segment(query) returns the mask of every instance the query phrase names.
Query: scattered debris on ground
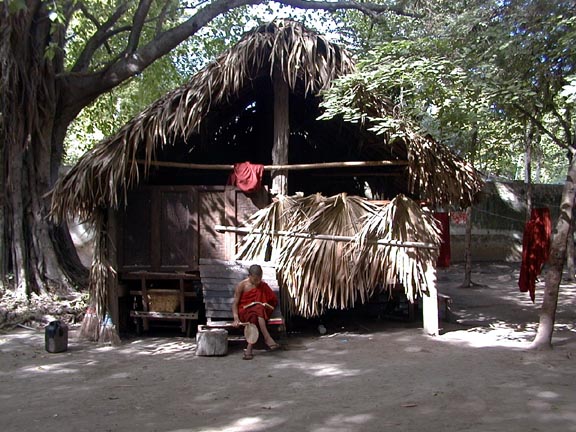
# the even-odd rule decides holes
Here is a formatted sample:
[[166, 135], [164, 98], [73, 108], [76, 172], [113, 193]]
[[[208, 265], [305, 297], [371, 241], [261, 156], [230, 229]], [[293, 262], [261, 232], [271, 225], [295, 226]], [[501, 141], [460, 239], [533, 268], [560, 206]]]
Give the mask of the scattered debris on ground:
[[0, 288], [0, 329], [7, 329], [19, 326], [29, 327], [35, 329], [43, 327], [51, 321], [56, 320], [60, 320], [72, 326], [81, 322], [87, 307], [87, 295], [82, 293], [75, 293], [64, 296], [53, 294], [33, 294], [28, 298], [18, 295], [12, 290], [8, 290], [4, 288]]

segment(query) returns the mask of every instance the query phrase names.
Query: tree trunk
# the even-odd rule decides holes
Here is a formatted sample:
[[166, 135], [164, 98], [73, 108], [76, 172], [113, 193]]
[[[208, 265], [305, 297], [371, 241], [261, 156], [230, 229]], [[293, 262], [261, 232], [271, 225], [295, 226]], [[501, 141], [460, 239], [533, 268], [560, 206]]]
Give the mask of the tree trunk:
[[567, 238], [567, 264], [567, 274], [568, 272], [567, 281], [574, 281], [576, 273], [575, 253], [574, 236], [574, 225], [576, 221], [574, 215], [576, 209], [573, 206], [572, 213], [572, 220], [570, 224], [570, 227]]
[[[0, 110], [3, 114], [2, 135], [2, 157], [5, 162], [1, 183], [3, 188], [5, 202], [3, 232], [5, 243], [1, 260], [10, 264], [2, 266], [2, 280], [6, 277], [6, 272], [13, 273], [16, 293], [22, 296], [47, 290], [68, 292], [71, 284], [81, 283], [87, 272], [82, 266], [75, 250], [70, 250], [70, 235], [65, 227], [52, 225], [47, 216], [50, 206], [50, 191], [57, 177], [59, 162], [63, 149], [64, 134], [67, 126], [57, 117], [59, 94], [55, 76], [61, 62], [57, 59], [49, 60], [46, 55], [46, 45], [58, 35], [52, 34], [45, 4], [39, 1], [29, 1], [27, 10], [2, 17], [0, 55], [3, 59], [0, 81], [2, 89]], [[75, 270], [68, 273], [65, 269]]]
[[554, 328], [556, 310], [563, 269], [566, 257], [566, 245], [572, 219], [573, 206], [576, 193], [575, 185], [576, 173], [576, 157], [572, 154], [567, 177], [564, 185], [560, 210], [560, 214], [557, 220], [552, 236], [550, 255], [547, 265], [547, 269], [545, 277], [545, 288], [538, 329], [536, 336], [531, 346], [536, 349], [548, 349], [552, 347], [552, 336]]
[[534, 174], [534, 183], [541, 183], [541, 173], [543, 158], [543, 153], [540, 142], [541, 142], [541, 136], [540, 132], [537, 128], [535, 131], [534, 129], [533, 144], [533, 148], [536, 155], [536, 166]]
[[531, 153], [533, 137], [533, 127], [531, 122], [528, 122], [526, 126], [525, 137], [525, 166], [524, 181], [526, 185], [526, 222], [530, 221], [532, 206], [532, 197], [533, 195], [531, 165], [532, 167], [532, 151]]
[[[0, 151], [0, 279], [0, 286], [7, 284], [6, 275], [8, 275], [9, 263], [6, 245], [7, 245], [6, 230], [6, 204], [5, 189], [6, 191], [5, 182], [5, 161], [3, 148]], [[0, 115], [0, 136], [3, 136], [3, 125], [2, 118]]]
[[464, 280], [461, 286], [463, 288], [467, 288], [472, 287], [473, 283], [471, 279], [472, 267], [471, 249], [472, 227], [472, 208], [471, 206], [466, 209], [466, 218], [465, 241], [465, 261]]
[[[469, 288], [476, 285], [472, 280], [471, 274], [472, 272], [472, 257], [471, 253], [472, 233], [472, 205], [466, 209], [465, 247], [465, 261], [464, 280], [460, 288]], [[470, 160], [473, 165], [475, 156], [479, 146], [479, 134], [477, 125], [474, 123], [471, 136], [469, 153], [471, 156]]]

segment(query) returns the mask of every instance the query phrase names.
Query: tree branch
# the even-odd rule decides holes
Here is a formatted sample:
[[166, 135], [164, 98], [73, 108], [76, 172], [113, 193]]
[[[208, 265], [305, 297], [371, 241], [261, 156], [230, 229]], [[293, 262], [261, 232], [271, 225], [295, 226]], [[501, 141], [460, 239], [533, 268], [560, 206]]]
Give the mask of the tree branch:
[[166, 0], [163, 6], [159, 16], [157, 22], [156, 22], [155, 37], [157, 37], [161, 34], [163, 25], [169, 8], [171, 4], [171, 0]]
[[514, 106], [545, 134], [549, 136], [553, 141], [555, 143], [562, 148], [567, 149], [569, 148], [569, 145], [565, 143], [549, 130], [545, 126], [545, 125], [530, 112], [520, 105], [516, 104]]
[[126, 11], [128, 8], [128, 2], [122, 2], [116, 10], [104, 24], [100, 25], [97, 18], [91, 14], [83, 3], [80, 4], [80, 9], [89, 20], [93, 22], [97, 29], [93, 36], [88, 41], [71, 70], [74, 73], [87, 71], [92, 58], [97, 49], [101, 46], [112, 36], [118, 32], [109, 31]]
[[565, 138], [567, 143], [571, 143], [571, 137], [570, 124], [557, 110], [555, 106], [552, 106], [551, 109], [552, 114], [557, 118], [561, 126], [564, 131]]
[[132, 54], [136, 49], [138, 47], [143, 26], [146, 20], [151, 4], [151, 0], [140, 0], [137, 10], [134, 15], [132, 30], [130, 34], [128, 43], [125, 52], [127, 54]]
[[[268, 0], [215, 0], [196, 12], [193, 16], [186, 21], [160, 34], [154, 39], [134, 52], [130, 52], [118, 59], [116, 63], [90, 74], [75, 75], [71, 74], [60, 77], [68, 89], [65, 93], [71, 111], [70, 115], [73, 115], [102, 94], [142, 71], [156, 60], [169, 52], [186, 39], [191, 36], [218, 16], [241, 6], [262, 4]], [[296, 8], [335, 11], [341, 9], [354, 9], [374, 17], [384, 12], [392, 12], [403, 15], [410, 15], [403, 10], [379, 4], [367, 3], [359, 3], [355, 1], [343, 0], [331, 2], [322, 0], [285, 0], [277, 2]], [[89, 59], [96, 47], [100, 46], [105, 34], [99, 30], [93, 38], [95, 41], [81, 58]], [[133, 32], [134, 36], [140, 32]], [[111, 19], [103, 27], [111, 21]]]
[[[123, 51], [113, 56], [112, 58], [105, 62], [102, 62], [94, 66], [98, 66], [100, 71], [104, 71], [108, 69], [112, 65], [116, 63], [121, 57], [125, 55]], [[105, 38], [107, 40], [116, 35], [123, 32], [127, 32], [131, 31], [132, 26], [125, 26], [121, 27], [115, 28], [106, 33]], [[114, 54], [109, 50], [106, 41], [107, 50], [110, 55]]]
[[284, 0], [278, 2], [299, 9], [310, 9], [323, 10], [331, 12], [339, 10], [357, 10], [374, 19], [378, 19], [383, 13], [390, 12], [394, 13], [398, 15], [417, 18], [423, 16], [417, 14], [406, 12], [405, 8], [401, 6], [390, 6], [382, 4], [368, 3], [361, 3], [354, 1], [347, 0], [329, 1], [331, 2], [312, 0]]

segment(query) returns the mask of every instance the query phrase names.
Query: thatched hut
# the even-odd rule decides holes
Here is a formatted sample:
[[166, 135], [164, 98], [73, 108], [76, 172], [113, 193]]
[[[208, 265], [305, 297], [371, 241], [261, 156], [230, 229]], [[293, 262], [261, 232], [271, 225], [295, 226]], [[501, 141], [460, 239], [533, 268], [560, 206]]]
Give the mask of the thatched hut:
[[[135, 293], [143, 295], [150, 284], [165, 287], [181, 287], [180, 312], [184, 312], [197, 287], [199, 259], [204, 258], [234, 259], [241, 233], [216, 231], [215, 225], [239, 226], [258, 210], [267, 206], [274, 196], [288, 196], [298, 192], [306, 196], [320, 192], [325, 195], [345, 194], [378, 200], [388, 200], [400, 195], [426, 201], [431, 206], [469, 206], [482, 185], [474, 169], [433, 140], [406, 129], [401, 136], [376, 135], [368, 130], [367, 125], [346, 123], [341, 117], [320, 121], [322, 93], [338, 77], [354, 71], [352, 57], [339, 46], [293, 22], [281, 21], [256, 28], [179, 88], [165, 95], [88, 153], [58, 182], [54, 190], [52, 214], [58, 219], [73, 215], [95, 223], [97, 235], [95, 261], [90, 275], [97, 304], [110, 310], [114, 321], [122, 327], [127, 324]], [[263, 166], [262, 187], [251, 193], [229, 184], [234, 165], [246, 161]], [[388, 101], [376, 101], [382, 112], [394, 115]], [[394, 266], [407, 268], [408, 264], [395, 262]]]

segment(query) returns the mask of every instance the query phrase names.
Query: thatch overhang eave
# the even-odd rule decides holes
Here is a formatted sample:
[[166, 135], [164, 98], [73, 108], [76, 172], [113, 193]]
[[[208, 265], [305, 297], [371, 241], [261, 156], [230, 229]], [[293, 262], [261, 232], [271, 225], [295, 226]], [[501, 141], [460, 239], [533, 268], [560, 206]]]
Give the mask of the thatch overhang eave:
[[470, 163], [458, 157], [444, 145], [429, 137], [413, 134], [408, 144], [409, 154], [409, 165], [410, 187], [412, 191], [418, 191], [418, 195], [435, 207], [457, 208], [462, 209], [470, 206], [477, 201], [478, 196], [483, 187], [484, 183], [481, 176]]

